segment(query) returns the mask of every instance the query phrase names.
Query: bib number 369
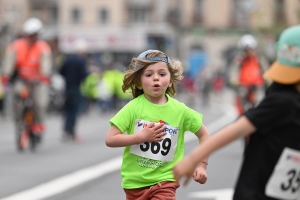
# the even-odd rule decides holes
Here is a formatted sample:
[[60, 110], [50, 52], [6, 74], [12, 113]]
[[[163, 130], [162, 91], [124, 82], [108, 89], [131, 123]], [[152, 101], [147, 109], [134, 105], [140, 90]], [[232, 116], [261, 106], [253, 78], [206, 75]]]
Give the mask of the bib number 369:
[[[167, 134], [162, 137], [163, 140], [158, 142], [146, 142], [136, 145], [132, 145], [130, 148], [130, 153], [146, 158], [156, 160], [169, 162], [173, 160], [174, 158], [175, 153], [177, 145], [179, 128], [168, 125], [166, 125], [166, 129], [164, 130]], [[142, 131], [144, 127], [145, 127], [151, 122], [143, 120], [137, 120], [135, 124], [134, 131], [136, 133], [138, 133]]]
[[273, 172], [268, 181], [265, 192], [267, 196], [280, 199], [292, 200], [297, 198], [299, 194], [300, 190], [300, 151], [295, 150], [290, 148], [285, 148], [282, 153], [275, 167]]
[[150, 142], [145, 142], [145, 143], [140, 145], [140, 150], [144, 152], [146, 152], [150, 150], [153, 153], [151, 154], [156, 154], [161, 153], [161, 155], [165, 156], [169, 153], [171, 146], [171, 139], [169, 138], [164, 138], [164, 140], [160, 143], [156, 142], [148, 143]]

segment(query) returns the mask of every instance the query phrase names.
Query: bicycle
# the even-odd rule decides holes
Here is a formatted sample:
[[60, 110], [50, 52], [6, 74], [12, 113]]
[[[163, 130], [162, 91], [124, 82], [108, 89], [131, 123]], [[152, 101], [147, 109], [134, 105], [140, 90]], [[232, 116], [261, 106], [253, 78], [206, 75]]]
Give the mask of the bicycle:
[[35, 115], [33, 110], [34, 102], [32, 96], [32, 88], [35, 84], [27, 81], [23, 81], [24, 85], [14, 99], [14, 109], [16, 124], [16, 134], [17, 150], [20, 151], [24, 151], [28, 146], [29, 145], [31, 151], [35, 151], [40, 140], [41, 135], [33, 133], [31, 129], [34, 122]]
[[251, 86], [238, 86], [237, 90], [236, 103], [237, 108], [239, 115], [243, 114], [246, 111], [253, 107], [255, 107], [254, 106], [256, 102], [256, 89], [257, 87], [253, 85], [249, 85]]
[[[236, 89], [236, 100], [235, 98], [236, 104], [236, 108], [238, 112], [239, 115], [241, 115], [248, 110], [255, 106], [256, 102], [256, 94], [257, 86], [253, 85], [249, 85], [251, 86], [237, 86]], [[250, 141], [250, 136], [248, 136], [244, 138], [244, 154], [245, 154], [247, 147]]]

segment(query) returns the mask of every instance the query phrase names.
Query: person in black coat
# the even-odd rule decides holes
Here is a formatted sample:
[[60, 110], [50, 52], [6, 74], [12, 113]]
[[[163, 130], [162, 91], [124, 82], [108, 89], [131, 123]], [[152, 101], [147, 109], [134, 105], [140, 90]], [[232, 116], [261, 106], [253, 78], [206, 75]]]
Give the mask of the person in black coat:
[[64, 116], [64, 128], [63, 141], [70, 140], [78, 141], [79, 142], [83, 140], [78, 137], [75, 128], [80, 107], [82, 99], [80, 88], [81, 83], [82, 83], [88, 74], [86, 64], [85, 56], [87, 49], [87, 43], [83, 40], [79, 40], [75, 42], [75, 47], [76, 53], [68, 56], [67, 57], [60, 70], [60, 74], [64, 77], [65, 81], [65, 93]]

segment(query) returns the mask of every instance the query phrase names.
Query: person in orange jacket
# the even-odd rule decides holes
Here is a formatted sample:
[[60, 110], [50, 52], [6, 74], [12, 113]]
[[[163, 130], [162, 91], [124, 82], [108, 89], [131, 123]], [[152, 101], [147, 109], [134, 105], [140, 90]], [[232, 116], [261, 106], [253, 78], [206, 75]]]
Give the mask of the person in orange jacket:
[[[249, 109], [254, 107], [261, 99], [260, 94], [262, 94], [266, 88], [266, 83], [263, 77], [263, 73], [267, 70], [267, 60], [257, 52], [257, 41], [253, 36], [249, 34], [244, 34], [240, 39], [238, 43], [238, 48], [242, 51], [242, 55], [237, 57], [234, 62], [234, 65], [232, 65], [230, 81], [232, 86], [235, 87], [236, 93], [235, 102], [238, 115], [241, 115]], [[249, 142], [250, 138], [249, 136], [245, 138], [245, 149]]]
[[263, 74], [267, 68], [267, 62], [264, 57], [260, 56], [256, 49], [257, 47], [257, 41], [251, 34], [247, 34], [242, 36], [238, 43], [238, 48], [244, 53], [240, 56], [237, 56], [233, 63], [231, 67], [230, 80], [231, 85], [235, 87], [237, 95], [235, 101], [236, 99], [236, 103], [237, 109], [239, 115], [243, 114], [246, 110], [252, 107], [256, 104], [258, 100], [257, 95], [258, 90], [264, 89], [265, 82], [263, 78]]
[[45, 131], [43, 120], [48, 102], [48, 88], [50, 81], [50, 77], [52, 70], [52, 54], [51, 49], [48, 43], [39, 39], [39, 36], [43, 28], [43, 24], [42, 21], [36, 18], [29, 18], [24, 23], [22, 29], [22, 37], [13, 41], [7, 48], [4, 57], [2, 76], [2, 83], [6, 85], [10, 82], [13, 84], [15, 94], [19, 94], [20, 90], [24, 87], [25, 82], [30, 82], [32, 86], [32, 94], [34, 105], [34, 111], [35, 115], [34, 122], [31, 128], [33, 133], [39, 135]]

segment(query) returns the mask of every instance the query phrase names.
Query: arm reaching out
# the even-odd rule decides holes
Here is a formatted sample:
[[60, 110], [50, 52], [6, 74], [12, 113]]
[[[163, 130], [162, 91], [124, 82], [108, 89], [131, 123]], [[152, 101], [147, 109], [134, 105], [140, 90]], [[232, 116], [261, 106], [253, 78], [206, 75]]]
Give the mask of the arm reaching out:
[[185, 177], [184, 184], [186, 186], [193, 174], [196, 165], [202, 161], [210, 154], [218, 149], [239, 138], [244, 137], [256, 131], [256, 129], [252, 123], [244, 116], [241, 116], [238, 120], [218, 131], [213, 136], [206, 140], [202, 142], [202, 144], [195, 149], [186, 157], [181, 161], [174, 166], [173, 171], [175, 179], [179, 182], [182, 177]]

